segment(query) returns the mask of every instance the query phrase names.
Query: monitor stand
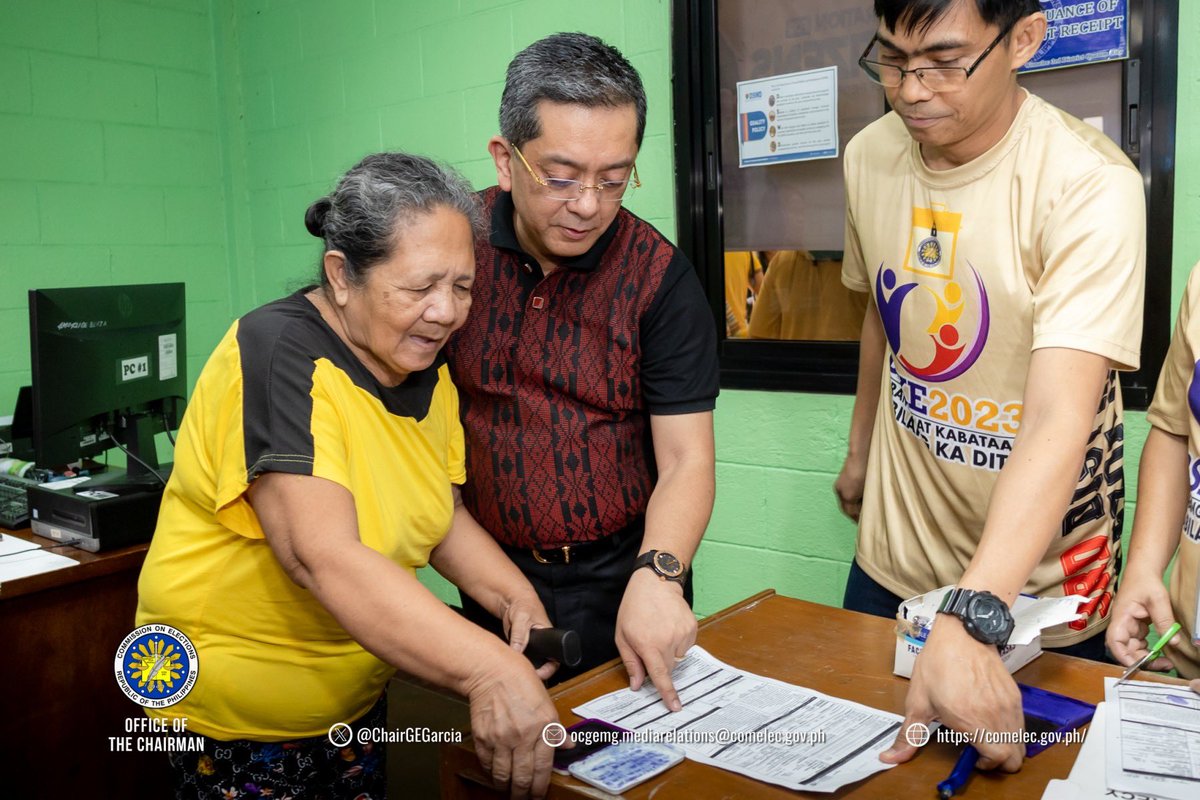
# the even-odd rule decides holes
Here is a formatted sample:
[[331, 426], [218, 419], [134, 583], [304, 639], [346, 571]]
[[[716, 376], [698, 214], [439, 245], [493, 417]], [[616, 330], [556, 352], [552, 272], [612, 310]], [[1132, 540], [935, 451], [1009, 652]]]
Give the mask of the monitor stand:
[[[35, 534], [92, 552], [151, 541], [165, 484], [149, 475], [128, 475], [125, 470], [111, 467], [104, 472], [83, 482], [63, 481], [64, 488], [52, 488], [55, 484], [32, 487], [27, 491], [31, 526]], [[165, 481], [170, 469], [168, 464], [161, 472]]]
[[[163, 429], [163, 417], [156, 413], [118, 414], [115, 425], [110, 429], [110, 435], [125, 449], [127, 461], [126, 470], [130, 483], [139, 482], [160, 483], [166, 480], [170, 468], [164, 472], [159, 466], [155, 437], [157, 433]], [[161, 479], [157, 477], [156, 473], [161, 474]]]

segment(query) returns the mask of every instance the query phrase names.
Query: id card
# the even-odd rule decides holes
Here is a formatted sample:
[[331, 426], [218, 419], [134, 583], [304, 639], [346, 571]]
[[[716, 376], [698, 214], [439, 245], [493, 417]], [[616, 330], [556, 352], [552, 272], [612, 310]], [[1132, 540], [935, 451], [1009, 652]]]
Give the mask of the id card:
[[575, 741], [574, 747], [569, 748], [561, 747], [555, 750], [553, 761], [553, 770], [563, 775], [568, 775], [570, 766], [589, 757], [600, 750], [615, 744], [630, 735], [628, 730], [597, 719], [587, 719], [566, 729]]
[[620, 794], [638, 784], [661, 773], [683, 760], [685, 754], [679, 749], [660, 743], [620, 742], [597, 752], [569, 767], [570, 774], [578, 779], [612, 794]]

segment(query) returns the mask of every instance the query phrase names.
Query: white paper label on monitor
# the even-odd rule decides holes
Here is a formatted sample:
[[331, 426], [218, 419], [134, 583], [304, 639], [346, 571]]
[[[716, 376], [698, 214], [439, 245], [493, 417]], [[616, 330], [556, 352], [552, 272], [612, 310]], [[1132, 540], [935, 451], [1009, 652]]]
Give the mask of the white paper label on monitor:
[[176, 378], [178, 374], [177, 363], [177, 334], [171, 334], [158, 336], [159, 364], [159, 380], [163, 381]]
[[120, 362], [120, 374], [122, 382], [130, 381], [148, 377], [150, 373], [149, 360], [149, 356], [142, 356], [134, 358], [125, 359]]

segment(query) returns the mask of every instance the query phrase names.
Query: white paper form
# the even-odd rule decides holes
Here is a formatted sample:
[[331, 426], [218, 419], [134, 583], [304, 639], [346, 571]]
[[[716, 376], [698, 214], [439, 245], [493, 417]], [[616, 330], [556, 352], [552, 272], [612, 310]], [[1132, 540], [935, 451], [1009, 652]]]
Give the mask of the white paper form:
[[1029, 644], [1046, 628], [1080, 619], [1078, 606], [1087, 599], [1076, 595], [1069, 595], [1058, 598], [1040, 598], [1019, 610], [1013, 609], [1014, 628], [1009, 638], [1009, 644]]
[[1110, 794], [1106, 785], [1105, 750], [1107, 743], [1107, 704], [1102, 702], [1097, 705], [1084, 742], [1080, 748], [1067, 780], [1050, 780], [1041, 800], [1103, 800], [1117, 796], [1131, 800], [1163, 800], [1157, 796], [1144, 793], [1130, 794]]
[[1188, 686], [1134, 681], [1118, 685], [1116, 678], [1105, 678], [1107, 712], [1106, 753], [1107, 786], [1109, 790], [1143, 793], [1176, 800], [1193, 800], [1200, 795], [1200, 695], [1192, 692]]
[[670, 713], [649, 682], [638, 693], [623, 688], [573, 709], [580, 717], [597, 718], [633, 731], [635, 739], [668, 743], [683, 749], [689, 759], [796, 790], [830, 792], [893, 766], [879, 761], [878, 756], [891, 745], [904, 719], [900, 716], [730, 667], [696, 645], [674, 669], [672, 678], [684, 707], [679, 713]]
[[32, 550], [40, 549], [41, 545], [16, 536], [8, 535], [0, 535], [0, 557], [12, 555]]
[[0, 559], [0, 583], [78, 565], [76, 560], [40, 549], [36, 549], [5, 556]]

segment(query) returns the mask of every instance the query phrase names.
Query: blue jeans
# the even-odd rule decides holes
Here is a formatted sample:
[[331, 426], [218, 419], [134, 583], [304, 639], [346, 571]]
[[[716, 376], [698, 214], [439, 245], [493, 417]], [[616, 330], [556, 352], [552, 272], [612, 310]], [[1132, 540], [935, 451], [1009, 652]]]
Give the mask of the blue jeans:
[[[854, 561], [851, 565], [843, 600], [843, 608], [890, 619], [895, 617], [901, 602], [905, 599], [893, 594], [872, 578]], [[1098, 633], [1083, 641], [1062, 648], [1045, 648], [1047, 651], [1107, 663], [1115, 663], [1106, 652], [1103, 633]]]

